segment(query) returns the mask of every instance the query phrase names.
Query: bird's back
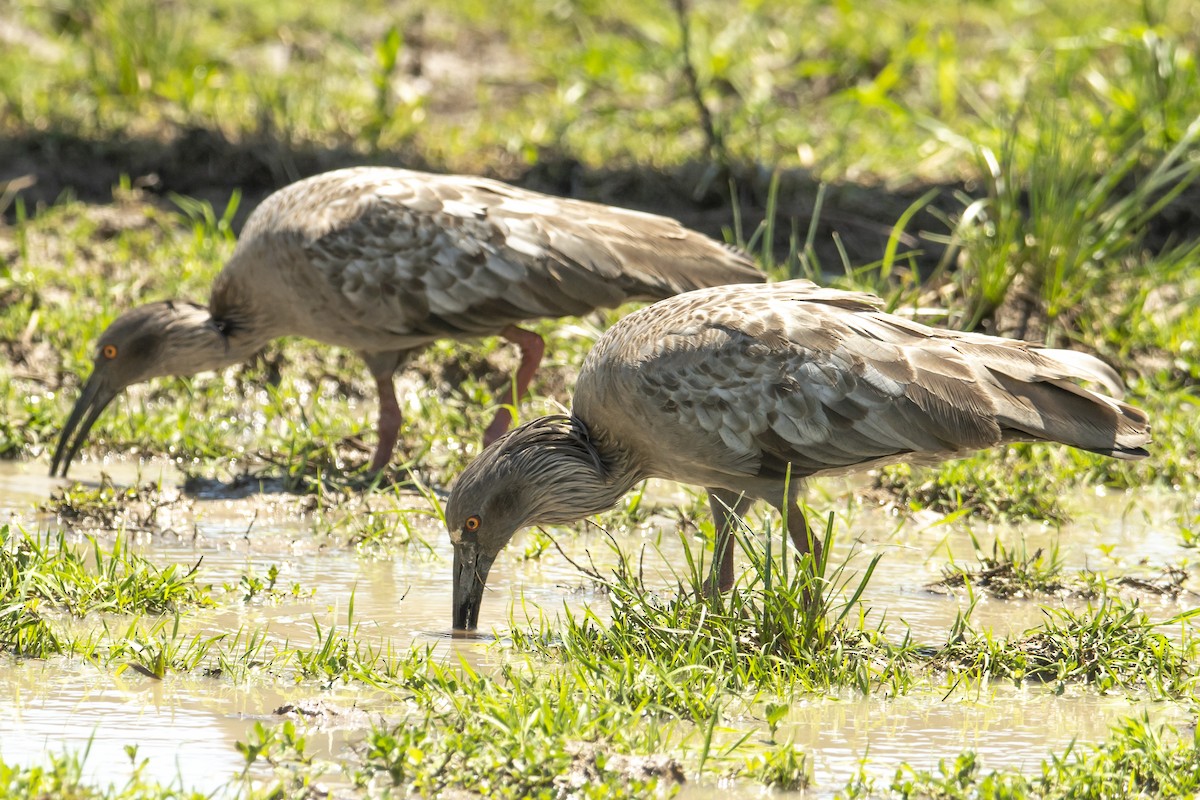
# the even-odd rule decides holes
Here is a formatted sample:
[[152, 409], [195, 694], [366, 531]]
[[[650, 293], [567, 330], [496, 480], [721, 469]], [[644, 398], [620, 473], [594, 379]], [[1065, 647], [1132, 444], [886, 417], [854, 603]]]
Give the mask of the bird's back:
[[878, 298], [793, 281], [779, 284], [734, 286], [685, 294], [632, 313], [606, 333], [586, 359], [577, 384], [574, 411], [599, 433], [634, 444], [652, 473], [688, 482], [760, 493], [775, 489], [790, 464], [793, 477], [843, 472], [889, 461], [939, 459], [1010, 441], [1050, 440], [1122, 458], [1143, 457], [1150, 438], [1147, 416], [1135, 407], [1076, 385], [1078, 380], [1094, 381], [1119, 394], [1119, 381], [1109, 367], [1091, 357], [983, 335], [941, 330], [878, 311]]
[[330, 341], [329, 329], [336, 327], [345, 344], [368, 350], [410, 346], [442, 336], [488, 335], [521, 320], [579, 314], [636, 299], [656, 299], [707, 286], [761, 281], [763, 276], [746, 256], [663, 217], [527, 191], [488, 179], [369, 167], [325, 173], [287, 186], [267, 198], [249, 218], [233, 258], [214, 287], [213, 306], [242, 302], [261, 285], [272, 288], [272, 303], [283, 301], [299, 304], [290, 322], [315, 329], [286, 331]]

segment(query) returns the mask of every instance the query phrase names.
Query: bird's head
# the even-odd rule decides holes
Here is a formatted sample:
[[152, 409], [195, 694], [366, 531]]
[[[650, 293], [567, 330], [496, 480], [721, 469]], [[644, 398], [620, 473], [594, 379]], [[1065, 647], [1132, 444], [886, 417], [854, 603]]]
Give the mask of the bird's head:
[[188, 302], [164, 301], [140, 306], [121, 315], [103, 332], [98, 341], [93, 370], [61, 433], [51, 467], [51, 476], [59, 472], [64, 475], [97, 419], [111, 401], [127, 386], [165, 375], [189, 375], [229, 363], [225, 327], [214, 321], [207, 308]]
[[611, 507], [628, 486], [615, 484], [581, 421], [573, 417], [554, 415], [543, 417], [512, 430], [488, 447], [456, 480], [445, 508], [445, 521], [454, 549], [453, 628], [466, 631], [477, 627], [479, 609], [490, 568], [499, 553], [522, 527], [538, 524], [565, 524]]

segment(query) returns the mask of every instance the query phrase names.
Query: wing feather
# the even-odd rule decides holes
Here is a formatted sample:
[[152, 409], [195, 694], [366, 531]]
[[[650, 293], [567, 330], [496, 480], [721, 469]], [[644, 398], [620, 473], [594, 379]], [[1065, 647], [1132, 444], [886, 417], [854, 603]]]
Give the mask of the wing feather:
[[687, 293], [631, 314], [602, 337], [585, 361], [577, 384], [575, 412], [623, 441], [649, 437], [659, 445], [642, 456], [654, 471], [704, 485], [746, 487], [737, 478], [778, 479], [789, 467], [795, 478], [896, 460], [942, 458], [1010, 441], [1048, 439], [1123, 457], [1138, 457], [1150, 434], [1143, 412], [1075, 384], [1079, 380], [1115, 382], [1113, 371], [1089, 356], [1041, 349], [1026, 343], [935, 329], [879, 311], [873, 297], [817, 287], [806, 280], [762, 286], [738, 286]]
[[[339, 325], [397, 333], [436, 329], [439, 335], [491, 334], [522, 320], [580, 314], [597, 307], [615, 306], [632, 299], [658, 299], [691, 289], [731, 283], [761, 282], [764, 278], [750, 259], [667, 218], [587, 202], [544, 195], [486, 179], [381, 168], [359, 168], [326, 173], [290, 185], [267, 198], [248, 219], [229, 270], [313, 270], [325, 283], [323, 313], [336, 315]], [[293, 331], [328, 339], [329, 319], [313, 319], [313, 331]], [[322, 284], [304, 276], [291, 276], [280, 283], [303, 283], [310, 292]]]

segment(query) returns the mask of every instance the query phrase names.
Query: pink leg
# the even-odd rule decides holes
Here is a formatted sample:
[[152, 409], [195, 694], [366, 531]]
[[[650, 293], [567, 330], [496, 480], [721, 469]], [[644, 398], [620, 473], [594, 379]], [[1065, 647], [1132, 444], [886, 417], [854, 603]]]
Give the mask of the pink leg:
[[540, 336], [532, 332], [511, 325], [502, 330], [500, 335], [520, 348], [521, 354], [521, 362], [516, 373], [515, 380], [510, 384], [505, 397], [501, 402], [502, 406], [485, 432], [483, 442], [485, 446], [491, 444], [507, 430], [512, 420], [512, 413], [508, 407], [516, 405], [525, 395], [544, 354], [545, 344]]
[[379, 415], [377, 448], [371, 463], [370, 472], [375, 473], [382, 471], [390, 462], [397, 440], [402, 417], [396, 396], [392, 377], [390, 373], [385, 377], [375, 376], [378, 390], [380, 408]]

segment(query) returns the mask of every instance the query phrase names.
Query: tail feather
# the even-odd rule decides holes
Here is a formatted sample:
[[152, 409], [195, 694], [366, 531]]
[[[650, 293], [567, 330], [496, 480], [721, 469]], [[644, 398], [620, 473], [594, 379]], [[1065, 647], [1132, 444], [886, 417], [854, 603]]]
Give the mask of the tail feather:
[[1015, 437], [1054, 441], [1115, 458], [1130, 460], [1146, 457], [1148, 453], [1145, 448], [1151, 441], [1151, 429], [1148, 416], [1145, 412], [1116, 398], [1080, 386], [1074, 381], [1083, 380], [1101, 384], [1114, 395], [1123, 395], [1123, 387], [1115, 371], [1093, 357], [1072, 351], [1050, 350], [1034, 350], [1037, 355], [1044, 356], [1051, 369], [1041, 374], [1023, 375], [992, 369], [993, 376], [1004, 391], [997, 397], [1001, 424], [1021, 435]]
[[[632, 298], [655, 300], [694, 290], [734, 284], [763, 283], [767, 278], [749, 255], [736, 247], [679, 226], [672, 221], [674, 228], [664, 233], [655, 228], [656, 236], [646, 235], [615, 237], [608, 241], [619, 262], [626, 265], [617, 279], [625, 284], [625, 292]], [[655, 224], [660, 226], [666, 222], [654, 219]]]
[[1038, 355], [1064, 366], [1066, 373], [1061, 377], [1072, 377], [1095, 382], [1104, 386], [1109, 395], [1119, 400], [1124, 398], [1125, 388], [1119, 374], [1107, 364], [1094, 356], [1076, 351], [1057, 349], [1039, 349], [1035, 351]]

